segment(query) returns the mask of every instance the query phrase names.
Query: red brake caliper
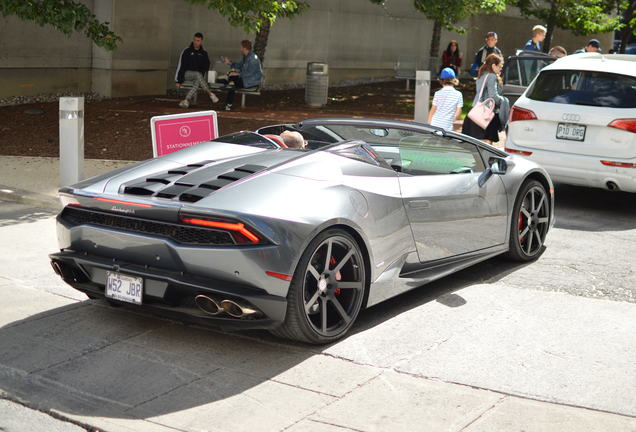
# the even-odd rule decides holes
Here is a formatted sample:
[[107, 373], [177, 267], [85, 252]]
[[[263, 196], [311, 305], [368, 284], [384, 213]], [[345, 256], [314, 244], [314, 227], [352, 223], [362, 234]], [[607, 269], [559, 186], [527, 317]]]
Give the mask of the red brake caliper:
[[[331, 255], [329, 263], [329, 267], [330, 267], [336, 264], [336, 261], [334, 257], [332, 256]], [[340, 293], [340, 288], [336, 288], [336, 290], [334, 292], [335, 295], [339, 295]]]
[[[523, 217], [521, 211], [519, 214], [518, 229], [520, 234], [521, 233], [523, 229]], [[519, 239], [520, 243], [525, 239], [525, 235]]]

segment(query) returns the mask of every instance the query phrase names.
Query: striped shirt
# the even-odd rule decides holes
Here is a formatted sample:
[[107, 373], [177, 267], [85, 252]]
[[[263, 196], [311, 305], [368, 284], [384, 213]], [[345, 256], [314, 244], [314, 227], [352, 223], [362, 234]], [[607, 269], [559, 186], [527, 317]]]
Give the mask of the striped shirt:
[[431, 120], [431, 125], [443, 128], [452, 131], [453, 127], [453, 122], [455, 118], [456, 109], [463, 107], [463, 99], [462, 94], [451, 85], [447, 85], [435, 93], [432, 104], [436, 106], [436, 110]]

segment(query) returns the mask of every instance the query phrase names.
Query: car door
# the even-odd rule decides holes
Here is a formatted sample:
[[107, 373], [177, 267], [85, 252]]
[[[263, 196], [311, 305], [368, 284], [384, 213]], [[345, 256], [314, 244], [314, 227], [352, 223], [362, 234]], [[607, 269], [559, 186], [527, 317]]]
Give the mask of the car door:
[[507, 198], [504, 185], [499, 176], [492, 176], [481, 186], [479, 179], [486, 168], [477, 145], [458, 139], [434, 134], [416, 135], [402, 139], [399, 145], [399, 161], [394, 161], [394, 165], [399, 163], [400, 171], [399, 181], [403, 200], [421, 262], [443, 259], [499, 245], [506, 241], [507, 209]]
[[532, 52], [521, 52], [519, 55], [508, 57], [504, 65], [503, 78], [503, 95], [508, 98], [512, 106], [538, 74], [541, 69], [555, 61], [557, 59], [542, 53]]

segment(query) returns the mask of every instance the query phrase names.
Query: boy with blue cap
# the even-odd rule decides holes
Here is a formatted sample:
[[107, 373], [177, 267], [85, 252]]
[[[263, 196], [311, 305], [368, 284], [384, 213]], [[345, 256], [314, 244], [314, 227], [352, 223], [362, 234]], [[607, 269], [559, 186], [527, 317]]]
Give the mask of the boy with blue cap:
[[435, 93], [428, 119], [428, 123], [434, 126], [440, 127], [446, 130], [453, 131], [453, 122], [460, 116], [463, 105], [463, 98], [462, 93], [453, 88], [459, 84], [454, 71], [450, 68], [443, 68], [440, 74], [439, 81], [443, 87]]

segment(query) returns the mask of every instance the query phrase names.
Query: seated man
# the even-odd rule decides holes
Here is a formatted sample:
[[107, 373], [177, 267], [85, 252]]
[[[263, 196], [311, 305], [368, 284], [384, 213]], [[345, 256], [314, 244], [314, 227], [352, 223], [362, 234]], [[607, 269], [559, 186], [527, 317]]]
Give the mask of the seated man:
[[289, 148], [298, 148], [300, 149], [305, 148], [306, 143], [303, 137], [299, 132], [286, 130], [281, 133], [280, 136], [285, 144]]
[[189, 108], [189, 101], [196, 93], [200, 87], [207, 91], [213, 103], [219, 102], [218, 97], [210, 90], [204, 76], [209, 69], [210, 63], [208, 53], [204, 50], [202, 45], [203, 35], [198, 32], [194, 34], [193, 40], [189, 46], [182, 51], [177, 69], [175, 78], [176, 84], [176, 88], [179, 89], [185, 80], [193, 82], [193, 86], [186, 96], [184, 100], [180, 102], [179, 106], [185, 108]]
[[248, 39], [241, 41], [241, 52], [244, 58], [239, 62], [232, 62], [228, 58], [224, 58], [224, 63], [229, 65], [233, 70], [228, 75], [228, 91], [226, 100], [222, 110], [230, 111], [234, 102], [235, 92], [237, 88], [248, 88], [260, 85], [262, 78], [262, 74], [261, 63], [257, 56], [252, 50], [252, 44]]

